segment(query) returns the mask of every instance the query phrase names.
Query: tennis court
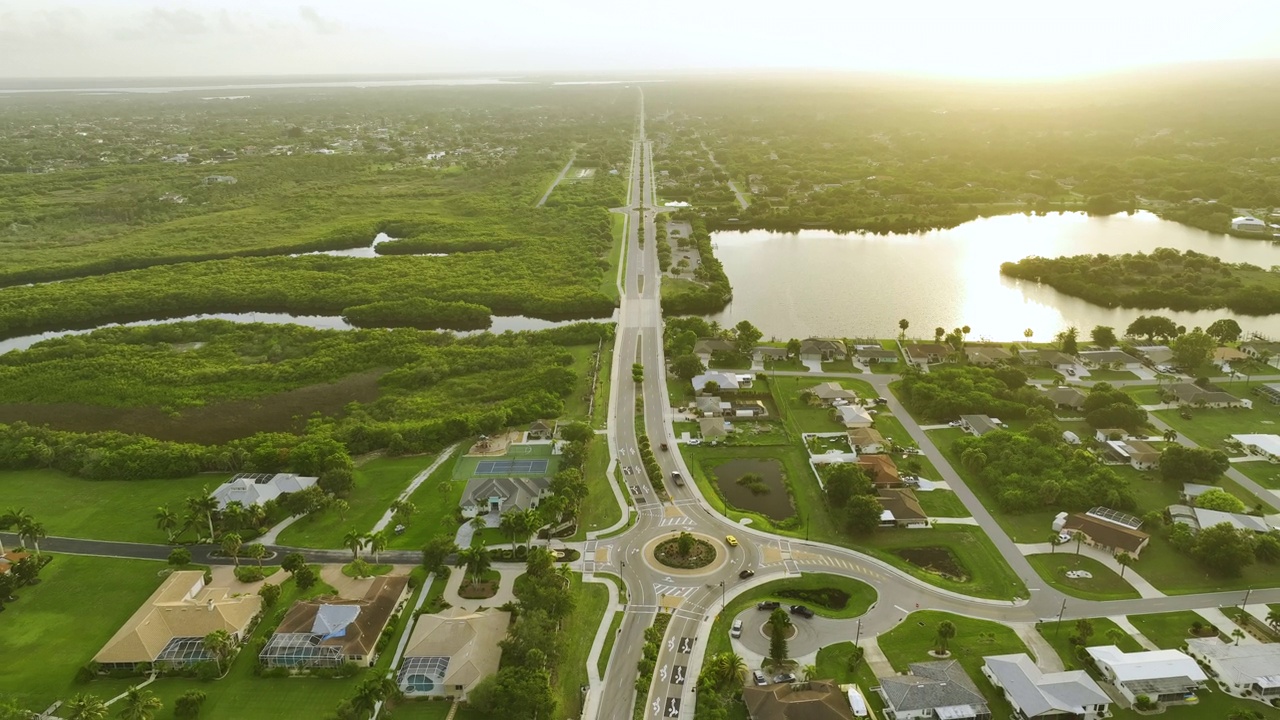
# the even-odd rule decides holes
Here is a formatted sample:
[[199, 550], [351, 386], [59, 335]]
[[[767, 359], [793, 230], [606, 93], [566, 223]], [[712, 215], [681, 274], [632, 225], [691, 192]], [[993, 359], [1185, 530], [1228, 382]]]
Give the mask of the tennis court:
[[530, 460], [504, 460], [482, 461], [478, 462], [473, 472], [475, 476], [500, 475], [517, 475], [528, 474], [545, 475], [548, 469], [549, 461], [544, 459], [532, 459]]

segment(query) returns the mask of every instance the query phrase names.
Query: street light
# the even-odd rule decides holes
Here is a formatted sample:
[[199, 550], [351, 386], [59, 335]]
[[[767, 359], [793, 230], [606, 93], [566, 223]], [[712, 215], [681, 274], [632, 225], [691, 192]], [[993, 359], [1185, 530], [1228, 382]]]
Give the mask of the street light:
[[862, 620], [859, 618], [857, 622], [857, 630], [855, 638], [855, 646], [859, 644], [861, 630]]
[[1240, 608], [1243, 612], [1245, 607], [1248, 603], [1248, 599], [1251, 592], [1251, 586], [1245, 590], [1246, 592], [1243, 601]]
[[1065, 598], [1064, 598], [1057, 620], [1055, 627], [1055, 641], [1057, 638], [1060, 630], [1062, 619], [1065, 609], [1067, 602]]
[[722, 592], [722, 610], [724, 609], [725, 603], [725, 583], [723, 580], [718, 583]]

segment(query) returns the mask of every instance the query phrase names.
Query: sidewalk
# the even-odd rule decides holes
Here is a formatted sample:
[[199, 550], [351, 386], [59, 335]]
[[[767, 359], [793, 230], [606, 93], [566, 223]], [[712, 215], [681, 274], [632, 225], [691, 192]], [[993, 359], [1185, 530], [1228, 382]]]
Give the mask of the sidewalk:
[[[429, 466], [416, 475], [402, 493], [397, 497], [397, 501], [403, 501], [408, 499], [430, 476], [444, 462], [452, 457], [459, 444], [454, 443], [441, 451]], [[374, 526], [370, 533], [374, 533], [384, 530], [390, 522], [393, 516], [393, 512], [389, 507], [380, 519]]]
[[879, 646], [876, 637], [867, 637], [860, 643], [864, 650], [864, 661], [876, 677], [883, 677], [896, 675], [897, 673], [889, 662]]
[[[1100, 562], [1104, 565], [1118, 574], [1123, 571], [1123, 579], [1139, 592], [1141, 598], [1159, 598], [1166, 597], [1165, 593], [1158, 590], [1131, 567], [1123, 569], [1110, 554], [1095, 548], [1082, 544], [1079, 549], [1080, 554]], [[1047, 543], [1016, 544], [1016, 546], [1023, 555], [1042, 554], [1050, 554], [1054, 547]], [[1075, 542], [1057, 546], [1056, 554], [1072, 555], [1076, 554]]]
[[1128, 634], [1146, 650], [1156, 650], [1161, 649], [1144, 635], [1128, 620], [1127, 616], [1109, 616], [1108, 618], [1117, 625], [1120, 629]]
[[[1236, 639], [1232, 636], [1232, 631], [1241, 628], [1220, 610], [1216, 608], [1204, 608], [1194, 610], [1199, 615], [1218, 628], [1219, 632], [1232, 638], [1233, 643]], [[1262, 642], [1246, 631], [1243, 637], [1238, 639], [1238, 644], [1247, 645], [1260, 645]]]
[[1008, 623], [1007, 626], [1015, 631], [1034, 655], [1036, 659], [1036, 664], [1043, 672], [1060, 672], [1065, 669], [1060, 657], [1049, 642], [1036, 630], [1035, 623]]

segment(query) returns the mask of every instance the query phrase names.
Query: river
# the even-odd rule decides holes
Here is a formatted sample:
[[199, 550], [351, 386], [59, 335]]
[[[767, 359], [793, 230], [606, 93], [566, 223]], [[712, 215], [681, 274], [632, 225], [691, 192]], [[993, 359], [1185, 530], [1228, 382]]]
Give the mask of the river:
[[[932, 338], [934, 327], [952, 328], [969, 325], [972, 339], [1022, 340], [1027, 327], [1034, 331], [1033, 340], [1046, 340], [1069, 325], [1079, 328], [1085, 337], [1094, 325], [1111, 325], [1120, 333], [1140, 314], [1165, 314], [1191, 329], [1234, 314], [1227, 309], [1197, 312], [1104, 308], [1064, 294], [1046, 286], [1003, 277], [999, 265], [1026, 257], [1150, 251], [1158, 247], [1193, 250], [1232, 262], [1248, 262], [1266, 268], [1280, 263], [1280, 247], [1267, 241], [1242, 239], [1193, 229], [1144, 212], [1093, 218], [1082, 213], [1054, 213], [1040, 216], [1010, 215], [978, 219], [951, 229], [912, 234], [842, 234], [821, 230], [786, 233], [759, 231], [713, 233], [712, 242], [733, 287], [734, 302], [724, 311], [709, 318], [727, 326], [748, 319], [768, 338], [897, 336], [899, 319], [910, 321], [908, 336]], [[1280, 315], [1256, 317], [1236, 316], [1245, 331], [1280, 337]]]

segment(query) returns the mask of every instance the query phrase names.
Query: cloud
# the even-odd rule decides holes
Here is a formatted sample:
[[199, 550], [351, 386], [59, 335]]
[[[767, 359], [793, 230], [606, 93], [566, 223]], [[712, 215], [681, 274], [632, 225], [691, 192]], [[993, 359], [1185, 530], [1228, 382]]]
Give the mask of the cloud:
[[186, 9], [168, 10], [156, 6], [149, 14], [148, 23], [152, 29], [184, 35], [198, 35], [208, 32], [209, 28], [201, 14]]
[[325, 19], [313, 8], [307, 5], [301, 5], [298, 10], [300, 18], [316, 32], [322, 34], [336, 34], [341, 30], [341, 26], [336, 22]]

